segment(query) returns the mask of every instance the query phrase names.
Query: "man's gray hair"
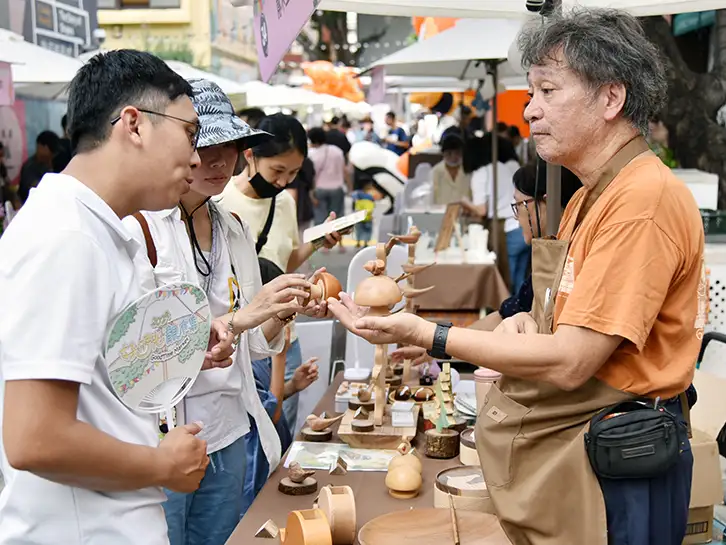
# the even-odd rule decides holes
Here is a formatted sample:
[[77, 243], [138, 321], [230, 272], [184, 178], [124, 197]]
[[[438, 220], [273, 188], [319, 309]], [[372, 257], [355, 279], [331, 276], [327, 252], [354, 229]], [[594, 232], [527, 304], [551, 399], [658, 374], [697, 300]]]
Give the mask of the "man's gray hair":
[[566, 13], [547, 18], [543, 24], [526, 27], [518, 37], [519, 48], [522, 53], [522, 65], [527, 70], [534, 65], [541, 65], [555, 58], [561, 51], [566, 63], [591, 89], [596, 90], [607, 84], [618, 83], [624, 84], [627, 94], [622, 114], [644, 135], [648, 129], [648, 123], [665, 104], [667, 93], [667, 84], [664, 65], [657, 47], [647, 39], [640, 24], [636, 18], [622, 11], [610, 9], [580, 8]]

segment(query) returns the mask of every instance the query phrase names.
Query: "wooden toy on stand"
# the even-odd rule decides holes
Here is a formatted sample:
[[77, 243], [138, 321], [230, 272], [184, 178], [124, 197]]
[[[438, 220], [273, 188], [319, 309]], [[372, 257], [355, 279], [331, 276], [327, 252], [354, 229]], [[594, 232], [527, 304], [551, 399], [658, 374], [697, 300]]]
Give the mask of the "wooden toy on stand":
[[[395, 448], [401, 441], [401, 437], [414, 437], [416, 429], [392, 427], [390, 409], [387, 413], [386, 376], [391, 368], [387, 345], [376, 345], [375, 350], [374, 363], [371, 375], [371, 384], [374, 395], [373, 417], [371, 421], [356, 419], [353, 411], [348, 410], [340, 426], [338, 433], [341, 439], [353, 447], [372, 448]], [[386, 275], [388, 254], [397, 242], [414, 245], [421, 233], [413, 226], [408, 235], [392, 237], [387, 243], [378, 244], [376, 250], [376, 260], [370, 261], [363, 267], [372, 275], [360, 283], [356, 289], [354, 299], [356, 304], [369, 308], [368, 316], [388, 316], [395, 305], [404, 297], [411, 299], [429, 291], [434, 288], [415, 289], [410, 284], [403, 288], [399, 287], [398, 283], [411, 277], [425, 268], [407, 264], [407, 270], [396, 279]], [[419, 407], [415, 407], [414, 422], [418, 418]]]

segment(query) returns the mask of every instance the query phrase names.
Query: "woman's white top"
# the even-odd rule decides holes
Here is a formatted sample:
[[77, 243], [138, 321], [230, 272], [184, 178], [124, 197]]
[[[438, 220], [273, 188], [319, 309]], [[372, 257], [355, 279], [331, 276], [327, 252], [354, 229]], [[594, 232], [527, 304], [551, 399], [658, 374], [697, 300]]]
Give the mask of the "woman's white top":
[[[505, 220], [504, 231], [509, 232], [519, 228], [519, 222], [514, 216], [511, 206], [514, 200], [514, 194], [513, 175], [521, 166], [515, 161], [510, 161], [506, 163], [498, 163], [497, 204], [497, 218]], [[493, 217], [493, 207], [489, 205], [493, 200], [493, 166], [489, 164], [474, 171], [471, 178], [472, 198], [473, 205], [487, 204], [489, 218]]]
[[[233, 358], [234, 364], [227, 368], [202, 371], [188, 394], [177, 406], [177, 421], [181, 423], [200, 421], [205, 425], [199, 437], [207, 441], [209, 453], [221, 450], [246, 434], [250, 428], [248, 413], [254, 418], [259, 430], [262, 445], [272, 471], [278, 465], [281, 455], [281, 444], [273, 423], [263, 407], [257, 392], [251, 364], [252, 359], [262, 359], [281, 352], [285, 339], [281, 333], [269, 345], [260, 326], [241, 334]], [[210, 201], [209, 206], [215, 209], [221, 224], [220, 256], [208, 295], [213, 317], [229, 313], [230, 301], [234, 301], [234, 291], [239, 285], [241, 306], [247, 305], [262, 288], [260, 273], [252, 235], [247, 224], [238, 222], [233, 216]], [[179, 207], [159, 212], [143, 212], [157, 251], [157, 264], [154, 270], [154, 278], [148, 278], [148, 289], [175, 282], [199, 282], [190, 240]], [[142, 228], [133, 217], [127, 217], [124, 223], [137, 241], [146, 249]], [[148, 260], [147, 251], [139, 252], [140, 258]]]

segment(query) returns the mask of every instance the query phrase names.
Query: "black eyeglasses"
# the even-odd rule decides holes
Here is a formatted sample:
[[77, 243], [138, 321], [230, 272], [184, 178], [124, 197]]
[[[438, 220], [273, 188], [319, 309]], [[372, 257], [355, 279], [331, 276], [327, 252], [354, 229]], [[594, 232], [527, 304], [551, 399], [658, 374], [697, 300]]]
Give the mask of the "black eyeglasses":
[[[179, 121], [186, 124], [194, 127], [194, 134], [187, 133], [193, 150], [197, 149], [201, 128], [200, 124], [198, 122], [194, 122], [181, 118], [167, 114], [144, 109], [137, 108], [138, 111], [143, 113], [155, 115]], [[111, 120], [111, 125], [115, 124], [121, 119], [120, 115]]]
[[510, 204], [515, 218], [518, 217], [519, 213], [519, 207], [522, 205], [526, 206], [531, 203], [535, 201], [535, 199], [533, 198], [529, 198], [522, 201], [516, 201]]

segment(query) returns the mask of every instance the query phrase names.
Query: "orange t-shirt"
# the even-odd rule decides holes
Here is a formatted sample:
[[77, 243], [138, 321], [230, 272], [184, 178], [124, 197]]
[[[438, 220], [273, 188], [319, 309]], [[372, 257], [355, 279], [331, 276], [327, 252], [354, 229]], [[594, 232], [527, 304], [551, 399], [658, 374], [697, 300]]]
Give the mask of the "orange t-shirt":
[[[702, 220], [696, 203], [689, 189], [653, 154], [645, 154], [631, 161], [612, 181], [593, 205], [572, 238], [556, 301], [554, 324], [584, 327], [608, 335], [618, 335], [625, 339], [595, 376], [618, 390], [651, 397], [671, 398], [684, 391], [692, 380], [706, 318], [706, 277], [703, 257], [704, 235]], [[583, 188], [574, 196], [564, 213], [560, 226], [559, 236], [569, 232], [586, 193]]]

